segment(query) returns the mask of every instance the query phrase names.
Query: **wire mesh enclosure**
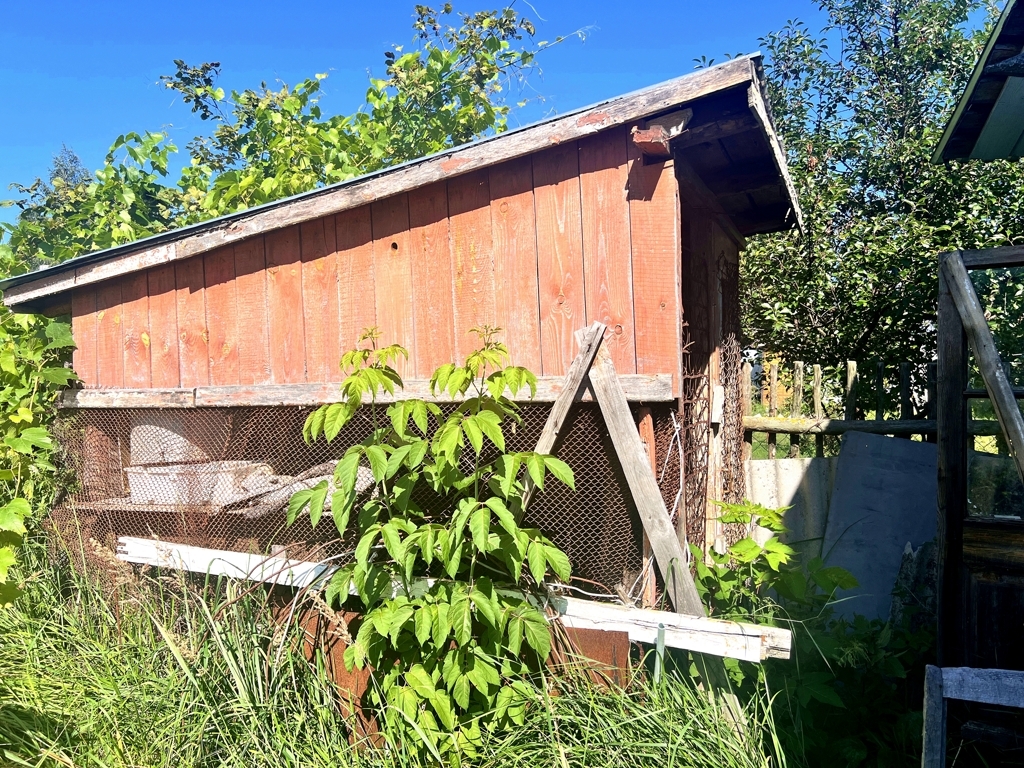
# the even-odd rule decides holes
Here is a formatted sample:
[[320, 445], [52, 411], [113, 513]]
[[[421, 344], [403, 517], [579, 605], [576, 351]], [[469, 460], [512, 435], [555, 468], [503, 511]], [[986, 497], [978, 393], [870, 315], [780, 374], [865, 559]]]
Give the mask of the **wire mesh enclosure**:
[[[115, 551], [119, 536], [149, 538], [206, 548], [261, 554], [280, 554], [303, 560], [343, 559], [354, 542], [341, 540], [329, 518], [312, 529], [306, 516], [287, 526], [287, 503], [296, 491], [313, 486], [332, 474], [335, 463], [348, 447], [365, 439], [374, 427], [371, 411], [363, 409], [330, 444], [322, 440], [307, 445], [301, 434], [310, 407], [243, 407], [176, 409], [83, 409], [64, 412], [58, 423], [57, 436], [75, 480], [51, 516], [52, 526], [68, 549], [87, 558], [98, 547]], [[641, 524], [624, 485], [597, 404], [581, 403], [574, 408], [559, 454], [575, 471], [575, 492], [552, 480], [530, 506], [526, 523], [539, 528], [570, 556], [575, 578], [608, 593], [637, 590], [643, 565]], [[652, 407], [660, 488], [669, 511], [680, 506], [680, 448], [673, 406]], [[523, 405], [521, 422], [507, 437], [509, 450], [533, 450], [548, 415], [548, 406]]]

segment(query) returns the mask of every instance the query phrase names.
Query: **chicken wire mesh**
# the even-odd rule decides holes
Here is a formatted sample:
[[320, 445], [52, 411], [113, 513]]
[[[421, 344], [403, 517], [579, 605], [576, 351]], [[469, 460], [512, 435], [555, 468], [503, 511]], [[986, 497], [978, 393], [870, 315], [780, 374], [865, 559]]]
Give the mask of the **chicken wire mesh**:
[[[320, 440], [308, 445], [302, 438], [302, 427], [311, 407], [239, 407], [180, 409], [82, 409], [63, 412], [55, 431], [74, 481], [50, 516], [51, 528], [73, 562], [107, 567], [119, 537], [149, 538], [206, 548], [318, 561], [328, 558], [343, 562], [354, 542], [341, 540], [329, 519], [312, 528], [306, 516], [287, 526], [287, 503], [292, 494], [327, 477], [346, 448], [366, 438], [374, 427], [369, 410], [361, 411], [330, 444]], [[643, 566], [642, 527], [624, 485], [600, 412], [593, 402], [575, 405], [559, 454], [574, 470], [576, 491], [551, 481], [531, 504], [526, 523], [539, 528], [569, 555], [575, 579], [609, 593], [636, 592]], [[658, 478], [668, 510], [680, 505], [678, 430], [673, 405], [652, 408], [657, 455], [663, 458]], [[509, 450], [532, 450], [547, 419], [548, 406], [524, 405], [522, 423], [507, 437]]]

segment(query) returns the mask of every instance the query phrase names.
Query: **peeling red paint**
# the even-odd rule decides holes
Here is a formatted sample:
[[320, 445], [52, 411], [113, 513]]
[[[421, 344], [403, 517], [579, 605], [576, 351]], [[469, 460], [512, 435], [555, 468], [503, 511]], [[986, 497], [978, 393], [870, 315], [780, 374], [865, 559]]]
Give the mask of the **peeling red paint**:
[[608, 113], [602, 111], [588, 114], [580, 118], [576, 123], [577, 127], [581, 127], [598, 124], [602, 124], [609, 119]]
[[442, 171], [447, 174], [453, 173], [466, 164], [470, 162], [469, 160], [464, 158], [451, 157], [441, 162], [440, 166]]

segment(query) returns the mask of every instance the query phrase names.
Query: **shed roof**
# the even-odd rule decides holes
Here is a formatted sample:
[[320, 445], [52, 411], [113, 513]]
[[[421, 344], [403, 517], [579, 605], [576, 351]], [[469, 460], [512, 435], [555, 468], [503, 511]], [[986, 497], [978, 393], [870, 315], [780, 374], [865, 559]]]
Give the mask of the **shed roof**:
[[934, 162], [968, 158], [986, 160], [1024, 157], [1024, 37], [1024, 4], [1009, 0], [994, 29], [948, 124], [933, 157]]
[[190, 257], [260, 234], [337, 213], [580, 138], [618, 125], [631, 124], [679, 111], [683, 106], [692, 110], [684, 130], [671, 137], [671, 152], [691, 166], [742, 235], [775, 231], [801, 225], [801, 214], [783, 151], [766, 105], [760, 53], [755, 53], [568, 113], [326, 187], [72, 259], [66, 262], [0, 281], [6, 305], [24, 311], [39, 311], [60, 303], [59, 295], [79, 286]]

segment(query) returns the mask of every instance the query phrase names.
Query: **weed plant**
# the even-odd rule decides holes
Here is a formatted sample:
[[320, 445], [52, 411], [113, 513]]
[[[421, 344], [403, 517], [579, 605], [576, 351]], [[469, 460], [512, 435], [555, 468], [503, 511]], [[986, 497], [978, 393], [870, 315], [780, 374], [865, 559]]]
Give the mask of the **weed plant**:
[[[47, 561], [41, 547], [28, 551], [25, 565], [32, 569], [24, 598], [0, 615], [0, 764], [22, 766], [173, 766], [177, 768], [224, 766], [337, 766], [357, 768], [398, 768], [430, 764], [430, 757], [353, 736], [353, 723], [343, 717], [339, 694], [318, 657], [309, 662], [301, 652], [296, 628], [277, 625], [266, 590], [237, 582], [212, 583], [180, 574], [139, 573], [122, 564], [120, 584], [101, 588], [97, 582]], [[553, 692], [548, 685], [528, 704], [524, 725], [485, 737], [475, 757], [462, 759], [465, 766], [631, 766], [756, 767], [778, 765], [775, 734], [763, 697], [755, 697], [737, 727], [687, 677], [669, 671], [656, 686], [641, 672], [625, 689], [595, 684], [583, 675], [560, 677]], [[384, 744], [402, 743], [385, 732]]]

